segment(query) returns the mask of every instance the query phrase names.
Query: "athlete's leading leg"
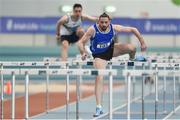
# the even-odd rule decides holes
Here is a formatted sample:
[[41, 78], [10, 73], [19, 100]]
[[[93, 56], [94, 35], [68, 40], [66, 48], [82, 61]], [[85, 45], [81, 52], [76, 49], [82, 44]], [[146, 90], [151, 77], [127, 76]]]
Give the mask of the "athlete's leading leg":
[[133, 60], [135, 58], [136, 48], [133, 44], [129, 43], [123, 44], [119, 43], [115, 43], [114, 48], [113, 57], [115, 57], [125, 54], [129, 54], [130, 60]]
[[[97, 108], [100, 108], [100, 110], [102, 106], [100, 105], [102, 105], [101, 101], [103, 88], [103, 76], [98, 75], [97, 77], [96, 75], [95, 86], [95, 90], [96, 102]], [[94, 65], [96, 69], [105, 69], [106, 65], [106, 60], [101, 59], [99, 58], [95, 58]], [[98, 113], [97, 109], [96, 111], [96, 114], [94, 116], [96, 117], [100, 115], [102, 113]]]
[[68, 54], [69, 42], [67, 40], [63, 40], [62, 42], [61, 53], [61, 60], [63, 61], [67, 61]]

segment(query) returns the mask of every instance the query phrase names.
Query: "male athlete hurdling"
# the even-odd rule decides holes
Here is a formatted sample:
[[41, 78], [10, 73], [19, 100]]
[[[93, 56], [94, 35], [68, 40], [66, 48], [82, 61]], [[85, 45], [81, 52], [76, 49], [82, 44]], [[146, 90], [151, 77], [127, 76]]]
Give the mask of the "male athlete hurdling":
[[[129, 43], [125, 44], [119, 43], [114, 43], [114, 39], [113, 39], [117, 31], [118, 32], [132, 32], [138, 39], [141, 45], [141, 50], [143, 53], [146, 49], [147, 48], [144, 40], [140, 33], [136, 28], [132, 27], [126, 27], [121, 25], [113, 24], [112, 25], [111, 20], [109, 16], [105, 13], [99, 16], [99, 18], [98, 23], [90, 27], [80, 40], [78, 43], [78, 44], [83, 61], [86, 58], [87, 54], [85, 48], [85, 44], [89, 39], [90, 41], [90, 49], [94, 58], [94, 64], [95, 68], [100, 69], [105, 69], [106, 66], [106, 62], [112, 59], [112, 57], [116, 57], [125, 54], [129, 54], [130, 60], [135, 60], [136, 47], [133, 44]], [[93, 117], [97, 117], [103, 113], [102, 105], [101, 103], [101, 99], [103, 84], [103, 76], [97, 76], [96, 78], [95, 85], [96, 105], [96, 112]]]
[[95, 17], [90, 16], [88, 15], [82, 14], [82, 9], [83, 9], [81, 4], [74, 4], [73, 8], [73, 12], [70, 14], [64, 16], [58, 20], [56, 28], [56, 38], [57, 40], [61, 39], [62, 44], [61, 53], [61, 57], [62, 61], [66, 61], [68, 56], [68, 51], [69, 45], [75, 43], [84, 35], [84, 31], [82, 27], [81, 26], [83, 20], [88, 20], [96, 22], [98, 19]]

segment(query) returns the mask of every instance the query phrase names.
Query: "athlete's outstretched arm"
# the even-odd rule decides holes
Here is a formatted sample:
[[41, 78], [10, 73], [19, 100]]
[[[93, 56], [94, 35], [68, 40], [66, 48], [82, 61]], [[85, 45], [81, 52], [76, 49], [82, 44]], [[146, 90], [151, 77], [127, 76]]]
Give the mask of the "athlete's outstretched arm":
[[118, 32], [130, 32], [134, 33], [134, 34], [138, 39], [141, 45], [141, 51], [145, 51], [147, 48], [147, 47], [143, 38], [137, 28], [133, 27], [129, 27], [118, 25], [113, 25], [113, 29]]
[[91, 20], [89, 21], [97, 22], [98, 20], [98, 18], [96, 17], [91, 16], [84, 14], [82, 16], [83, 20]]
[[95, 31], [94, 30], [93, 26], [89, 27], [91, 28], [88, 28], [87, 32], [83, 35], [83, 37], [79, 40], [78, 45], [81, 55], [85, 54], [86, 53], [85, 49], [84, 45], [85, 47], [85, 43], [87, 43], [87, 42], [93, 35]]
[[61, 25], [62, 25], [67, 22], [68, 18], [66, 15], [64, 16], [57, 21], [56, 26], [56, 36], [57, 40], [60, 39], [60, 29]]

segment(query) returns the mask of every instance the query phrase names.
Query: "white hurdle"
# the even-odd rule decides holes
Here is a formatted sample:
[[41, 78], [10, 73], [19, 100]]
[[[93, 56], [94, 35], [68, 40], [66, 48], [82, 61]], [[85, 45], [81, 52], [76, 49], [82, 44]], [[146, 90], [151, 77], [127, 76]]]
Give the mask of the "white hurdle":
[[[34, 67], [39, 66], [46, 66], [47, 71], [51, 66], [64, 66], [66, 65], [67, 70], [69, 66], [70, 65], [74, 65], [82, 67], [80, 66], [85, 65], [93, 65], [93, 61], [77, 61], [73, 60], [75, 61], [65, 62], [55, 61], [37, 62], [33, 61], [29, 62], [20, 61], [22, 62], [2, 62], [3, 66], [30, 66]], [[108, 67], [109, 65], [111, 69], [113, 65], [114, 66], [131, 66], [133, 65], [138, 66], [142, 66], [142, 63], [138, 62], [130, 62], [124, 61], [120, 62], [118, 61], [109, 61], [108, 63]], [[69, 76], [67, 73], [66, 88], [66, 117], [68, 120], [69, 112]], [[49, 79], [49, 75], [47, 72], [46, 77], [46, 110], [48, 110], [49, 97], [48, 94], [49, 90], [48, 92]], [[77, 99], [78, 100], [77, 103], [76, 110], [77, 114], [75, 115], [79, 115], [79, 98], [80, 100], [79, 94], [80, 90], [78, 89], [77, 89], [77, 94], [78, 94]], [[77, 88], [78, 88], [79, 88], [79, 81], [77, 81]], [[26, 113], [26, 118], [30, 117], [27, 114]], [[28, 91], [28, 87], [26, 87], [26, 91]], [[79, 117], [80, 116], [76, 116], [77, 120]], [[112, 111], [112, 109], [110, 106], [110, 110]], [[28, 79], [26, 84], [27, 84], [29, 80]], [[148, 65], [148, 63], [145, 64]], [[81, 77], [79, 78], [83, 79]], [[112, 83], [108, 84], [111, 85], [111, 84]], [[28, 109], [25, 110], [28, 111]], [[26, 98], [28, 97], [27, 95]], [[28, 106], [27, 104], [25, 105]], [[80, 76], [82, 75], [78, 75]], [[27, 108], [29, 107], [25, 107]], [[109, 87], [110, 89], [110, 86]]]
[[[29, 67], [46, 67], [47, 71], [49, 68], [50, 67], [65, 67], [66, 69], [70, 68], [68, 67], [74, 65], [79, 66], [79, 69], [81, 69], [82, 65], [91, 65], [89, 64], [94, 65], [90, 62], [84, 62], [80, 64], [77, 62], [78, 63], [71, 61], [65, 61], [67, 62], [58, 61], [55, 59], [51, 59], [51, 62], [50, 60], [42, 61], [44, 62], [38, 61], [39, 62], [35, 61], [28, 61], [12, 62], [0, 62], [2, 65], [3, 66], [16, 66], [20, 67], [18, 66]], [[66, 78], [67, 79], [66, 82], [66, 92], [67, 90], [66, 95], [66, 117], [68, 120], [69, 108], [69, 75], [67, 75]], [[48, 113], [49, 105], [49, 74], [46, 74], [46, 101], [45, 105], [46, 109], [46, 113]], [[76, 83], [77, 87], [77, 100], [76, 104], [77, 103], [76, 108], [77, 116], [79, 112], [79, 110], [78, 106], [79, 108], [80, 92], [80, 87], [79, 89], [80, 83], [78, 82], [82, 81], [82, 78], [80, 74], [79, 77], [79, 81], [78, 79]], [[77, 119], [80, 117], [76, 116]]]
[[13, 71], [12, 72], [12, 90], [13, 88], [12, 95], [12, 114], [11, 112], [12, 116], [12, 119], [15, 119], [15, 75]]
[[[165, 54], [159, 55], [159, 54], [153, 57], [152, 55], [152, 57], [148, 57], [147, 62], [143, 62], [144, 66], [143, 69], [146, 66], [150, 66], [150, 69], [153, 69], [154, 66], [155, 70], [157, 65], [157, 70], [159, 70], [159, 67], [163, 67], [165, 69], [167, 67], [173, 67], [171, 68], [178, 67], [180, 62], [180, 61], [179, 57], [180, 58], [179, 54], [175, 55], [175, 56], [170, 53], [170, 54], [163, 55]], [[110, 65], [112, 64], [116, 66], [127, 66], [128, 60], [129, 59], [128, 56], [122, 56], [118, 57], [114, 58], [116, 59], [112, 59], [112, 61], [108, 62], [108, 65]], [[163, 86], [164, 90], [163, 95], [164, 96], [163, 99], [163, 110], [165, 114], [166, 112], [166, 98], [165, 100], [166, 94], [166, 77], [164, 77], [164, 82]], [[144, 95], [143, 91], [144, 87], [144, 83], [142, 80], [142, 113], [145, 113], [143, 112], [144, 110]], [[155, 107], [157, 112], [158, 98], [158, 94], [156, 90], [156, 102]], [[140, 62], [133, 62], [134, 66], [138, 66], [142, 66], [142, 63]], [[157, 78], [153, 78], [155, 79], [155, 87], [157, 91], [158, 78], [157, 80]], [[175, 105], [175, 97], [174, 93], [176, 92], [173, 92], [174, 98], [173, 96], [174, 107]], [[135, 87], [135, 79], [133, 79], [133, 90]], [[175, 81], [174, 84], [173, 90], [175, 91]], [[142, 118], [144, 118], [144, 114], [142, 114]], [[134, 95], [134, 90], [133, 92], [133, 97]], [[152, 87], [149, 88], [152, 90]], [[89, 60], [92, 61], [92, 59]], [[90, 62], [89, 62], [90, 64], [92, 63]], [[136, 67], [132, 67], [134, 68]], [[126, 70], [126, 67], [125, 68]], [[156, 117], [156, 114], [155, 115]]]
[[159, 102], [158, 95], [158, 68], [156, 63], [155, 68], [155, 73], [153, 73], [155, 76], [155, 120], [157, 119], [158, 105], [158, 100]]
[[[24, 74], [25, 74], [25, 119], [28, 119], [29, 117], [29, 71], [26, 70]], [[16, 74], [18, 74], [17, 72]], [[20, 72], [20, 74], [21, 74], [21, 73]], [[12, 91], [13, 91], [13, 90], [12, 89]]]
[[[70, 79], [69, 79], [69, 74], [66, 75], [66, 119], [69, 119], [69, 100], [70, 100], [70, 94], [69, 93], [70, 91], [69, 91]], [[69, 65], [68, 64], [66, 64], [66, 69], [69, 69]], [[76, 114], [76, 117], [80, 115]], [[76, 113], [79, 113], [76, 111]], [[77, 88], [78, 86], [76, 86]], [[77, 110], [77, 109], [76, 110]], [[78, 111], [79, 111], [79, 110]]]
[[[72, 62], [59, 62], [61, 61], [57, 62], [51, 61], [46, 62], [48, 61], [41, 62], [43, 61], [17, 61], [19, 62], [15, 61], [11, 62], [10, 61], [6, 62], [8, 61], [4, 62], [5, 61], [1, 62], [3, 61], [0, 62], [1, 66], [1, 69], [3, 69], [3, 67], [7, 66], [16, 67], [14, 66], [19, 67], [45, 67], [48, 71], [49, 67], [56, 67], [67, 66], [72, 65]], [[49, 107], [49, 74], [46, 74], [46, 100], [45, 105], [46, 109], [46, 113], [48, 113]], [[3, 119], [3, 93], [2, 91], [1, 102], [2, 100], [1, 104], [2, 112], [1, 110], [2, 117]], [[68, 100], [66, 101], [69, 101], [69, 95], [66, 95]], [[66, 87], [68, 88], [65, 90], [69, 90], [68, 86], [69, 88], [68, 83]], [[3, 80], [3, 76], [1, 76], [1, 81], [4, 81]], [[68, 110], [68, 103], [66, 104], [67, 106], [67, 112]], [[2, 86], [1, 88], [4, 89], [3, 87], [3, 83]], [[29, 117], [26, 115], [25, 115], [25, 116]], [[67, 80], [66, 82], [68, 82]], [[4, 82], [2, 82], [0, 82], [2, 83]], [[68, 79], [68, 76], [67, 77]]]
[[[113, 80], [113, 76], [117, 75], [117, 71], [115, 70], [108, 70], [98, 69], [100, 70], [94, 69], [60, 69], [26, 69], [2, 69], [4, 70], [0, 70], [1, 74], [6, 75], [12, 74], [12, 77], [14, 85], [15, 86], [15, 76], [18, 75], [25, 75], [26, 82], [25, 83], [25, 115], [25, 119], [28, 119], [29, 117], [29, 89], [28, 91], [29, 83], [29, 76], [32, 75], [47, 75], [45, 74], [52, 75], [58, 75], [56, 76], [63, 75], [74, 75], [79, 76], [79, 75], [83, 76], [98, 75], [109, 76], [110, 86], [110, 94], [109, 98], [111, 101], [109, 103], [110, 106], [109, 111], [109, 118], [112, 120], [112, 102], [112, 97], [113, 85], [112, 87]], [[15, 117], [15, 88], [16, 87], [12, 87], [13, 100], [12, 105], [13, 106], [12, 111], [12, 119], [16, 118]], [[68, 91], [65, 92], [69, 92], [69, 89]], [[69, 118], [69, 116], [66, 117]], [[70, 93], [65, 93], [68, 94]], [[68, 110], [67, 112], [69, 112]], [[69, 115], [68, 113], [67, 115]]]
[[[46, 108], [46, 113], [48, 113], [49, 107], [49, 82], [50, 84], [49, 79], [49, 74], [47, 74], [46, 77], [46, 106], [45, 104]], [[47, 64], [46, 67], [47, 70], [49, 70], [49, 64]]]
[[[123, 60], [119, 59], [121, 60], [113, 60], [108, 62], [108, 66], [112, 67], [113, 66], [125, 66], [125, 69], [127, 69], [127, 66], [133, 66], [133, 68], [138, 67], [136, 66], [141, 67], [143, 68], [141, 69], [145, 69], [146, 66], [149, 66], [150, 68], [151, 69], [157, 65], [157, 62], [153, 63], [152, 61], [140, 62], [135, 62]], [[87, 65], [93, 65], [93, 60], [88, 60], [84, 61], [78, 60], [74, 60], [73, 63], [75, 65], [80, 65], [78, 66]], [[165, 67], [180, 66], [178, 65], [180, 64], [176, 63], [172, 62], [174, 63], [158, 63], [158, 67]], [[142, 81], [142, 120], [144, 117], [144, 81]], [[133, 79], [133, 89], [135, 89], [135, 79]], [[156, 103], [158, 103], [158, 94], [156, 94]], [[165, 98], [164, 97], [164, 107], [166, 103]], [[157, 80], [155, 85], [157, 88], [157, 83], [158, 85]], [[135, 92], [134, 90], [133, 93], [133, 97], [135, 93]], [[146, 76], [145, 75], [143, 79], [145, 79]], [[128, 84], [130, 82], [127, 82], [127, 86]], [[166, 85], [163, 87], [165, 88]], [[150, 89], [152, 89], [151, 86]], [[163, 93], [166, 94], [166, 92]], [[157, 106], [157, 104], [154, 105]], [[163, 83], [165, 84], [167, 83]], [[128, 98], [128, 95], [127, 96]]]
[[[166, 71], [166, 68], [172, 68], [173, 70], [171, 71], [176, 71], [176, 69], [180, 68], [180, 63], [152, 63], [152, 66], [156, 67], [155, 66], [164, 68], [164, 71]], [[167, 112], [166, 109], [166, 98], [165, 100], [166, 96], [166, 76], [164, 76], [164, 80], [163, 83], [164, 81], [163, 85], [164, 89], [163, 87], [163, 112], [166, 113]], [[176, 82], [176, 79], [174, 75], [173, 77], [173, 110], [175, 111], [176, 98], [175, 97]]]
[[[44, 71], [41, 71], [41, 74], [46, 75], [46, 109], [48, 109], [49, 98], [48, 93], [49, 93], [48, 89], [49, 81], [49, 75], [53, 74], [50, 72], [45, 72], [45, 71], [49, 71], [52, 70], [52, 69], [48, 67], [55, 66], [66, 66], [67, 69], [62, 69], [63, 71], [65, 70], [69, 70], [68, 67], [74, 65], [79, 66], [78, 72], [83, 69], [81, 69], [82, 65], [93, 65], [93, 60], [82, 61], [80, 60], [73, 60], [68, 62], [52, 61], [48, 60], [50, 61], [38, 62], [33, 61], [29, 62], [23, 62], [25, 61], [17, 62], [0, 62], [1, 64], [1, 71], [3, 67], [4, 66], [31, 66], [33, 67], [38, 66], [42, 66], [47, 68], [43, 69], [40, 70], [44, 70], [45, 73], [42, 72]], [[158, 66], [159, 67], [179, 67], [179, 63], [175, 62], [169, 63], [156, 63], [158, 62], [153, 63], [148, 61], [146, 62], [133, 62], [117, 60], [113, 60], [108, 62], [108, 67], [109, 65], [111, 69], [113, 65], [114, 66], [142, 66], [143, 68], [146, 66], [151, 66], [157, 68], [158, 71]], [[69, 75], [71, 75], [69, 72], [67, 75], [64, 73], [67, 77], [66, 84], [66, 100], [67, 98], [66, 105], [66, 117], [68, 120], [69, 116]], [[15, 72], [17, 72], [19, 70], [19, 73], [24, 74], [24, 70], [27, 70], [29, 75], [32, 74], [33, 71], [27, 69], [16, 69]], [[112, 102], [109, 102], [109, 111], [110, 119], [112, 119]], [[77, 114], [76, 118], [79, 119], [79, 101], [77, 101], [76, 116]], [[112, 89], [111, 87], [112, 83], [110, 79], [109, 88], [110, 90], [111, 88], [109, 101], [112, 101], [112, 93], [111, 95]], [[142, 112], [143, 113], [144, 103], [144, 93], [142, 93], [142, 108]], [[79, 94], [80, 90], [78, 86], [77, 93], [77, 100], [79, 100], [80, 99]], [[127, 105], [129, 105], [127, 111], [128, 118], [130, 118], [130, 114], [129, 116], [130, 110], [130, 104]], [[158, 94], [156, 94], [156, 103], [155, 108], [157, 108], [158, 100]], [[3, 73], [1, 72], [1, 83], [3, 83]], [[127, 80], [128, 84], [126, 85], [130, 86], [131, 81], [128, 81], [128, 78]], [[173, 89], [174, 91], [173, 96], [175, 93], [175, 84], [174, 84]], [[81, 76], [85, 74], [83, 74], [75, 74], [80, 77]], [[157, 91], [157, 81], [155, 82], [156, 87], [155, 87]], [[30, 117], [28, 115], [28, 114], [25, 114], [26, 118]], [[130, 101], [130, 97], [128, 94], [128, 101]], [[59, 75], [64, 74], [62, 73], [56, 73]], [[79, 87], [79, 81], [78, 79], [77, 84]], [[1, 103], [1, 106], [3, 106], [3, 100]], [[152, 75], [153, 73], [156, 70], [152, 70]], [[143, 92], [144, 87], [142, 86], [142, 92]], [[28, 91], [28, 87], [26, 87], [26, 91]], [[27, 102], [28, 100], [28, 96], [26, 96]], [[26, 108], [28, 108], [28, 104], [26, 104]], [[28, 79], [26, 84], [29, 84]], [[142, 85], [145, 83], [142, 80]], [[175, 96], [174, 99], [174, 106], [175, 104]], [[142, 119], [143, 118], [144, 115], [145, 114], [142, 114]], [[28, 109], [25, 110], [27, 111], [26, 113], [28, 113]], [[161, 75], [159, 72], [158, 73], [158, 75]], [[58, 69], [53, 69], [55, 70], [60, 70]], [[175, 79], [174, 78], [174, 83], [175, 83]], [[2, 99], [3, 99], [2, 95], [1, 98]], [[17, 74], [15, 73], [14, 73], [15, 75]], [[158, 111], [154, 112], [157, 113], [157, 112]], [[84, 69], [87, 70], [89, 69]], [[157, 80], [159, 79], [154, 79]], [[165, 101], [164, 104], [166, 103]], [[175, 110], [175, 105], [174, 108]]]
[[[155, 119], [157, 118], [157, 114], [158, 110], [157, 112], [158, 98], [158, 76], [170, 76], [177, 77], [175, 76], [179, 77], [180, 75], [180, 71], [169, 70], [163, 71], [158, 71], [157, 66], [155, 70], [132, 70], [134, 71], [130, 70], [123, 70], [123, 76], [127, 76], [125, 77], [129, 78], [129, 84], [131, 80], [131, 76], [139, 76], [154, 75], [155, 77], [155, 97], [156, 95], [155, 104]], [[130, 99], [128, 99], [128, 110], [127, 119], [130, 119]], [[130, 92], [127, 93], [129, 93], [128, 97], [129, 96], [128, 98], [130, 98]], [[128, 86], [129, 91], [130, 90], [130, 86]], [[176, 108], [173, 108], [173, 112], [174, 110]], [[173, 104], [174, 105], [175, 105], [174, 101]], [[173, 83], [175, 83], [174, 80]], [[175, 87], [174, 85], [173, 87]]]

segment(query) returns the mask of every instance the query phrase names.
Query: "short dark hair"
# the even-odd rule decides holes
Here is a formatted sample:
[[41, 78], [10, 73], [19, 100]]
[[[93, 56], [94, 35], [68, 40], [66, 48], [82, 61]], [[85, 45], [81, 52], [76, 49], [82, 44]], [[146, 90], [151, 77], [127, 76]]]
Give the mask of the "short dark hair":
[[73, 5], [73, 9], [77, 8], [78, 7], [82, 8], [82, 5], [78, 3], [77, 3]]
[[107, 17], [110, 21], [111, 20], [110, 16], [106, 13], [105, 12], [99, 16], [99, 18], [103, 17]]

